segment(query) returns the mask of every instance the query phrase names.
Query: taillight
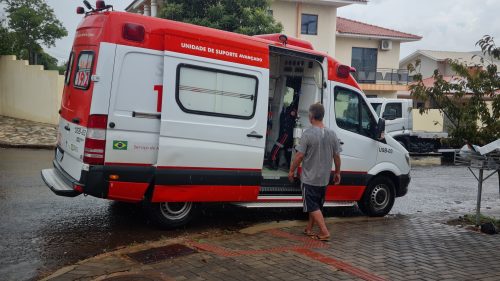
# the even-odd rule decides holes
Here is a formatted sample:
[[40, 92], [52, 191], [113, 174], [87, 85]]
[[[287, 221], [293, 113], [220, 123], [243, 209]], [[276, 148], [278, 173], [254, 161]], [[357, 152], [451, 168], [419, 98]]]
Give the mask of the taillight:
[[83, 157], [83, 162], [87, 164], [94, 165], [103, 165], [104, 161], [106, 140], [107, 115], [90, 115], [88, 124]]

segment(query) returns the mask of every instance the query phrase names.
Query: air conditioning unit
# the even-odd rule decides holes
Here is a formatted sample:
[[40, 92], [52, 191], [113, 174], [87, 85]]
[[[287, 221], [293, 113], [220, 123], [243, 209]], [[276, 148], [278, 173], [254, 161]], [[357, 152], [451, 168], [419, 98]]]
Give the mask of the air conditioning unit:
[[391, 50], [392, 48], [392, 41], [390, 40], [381, 40], [380, 47], [381, 50], [386, 51]]

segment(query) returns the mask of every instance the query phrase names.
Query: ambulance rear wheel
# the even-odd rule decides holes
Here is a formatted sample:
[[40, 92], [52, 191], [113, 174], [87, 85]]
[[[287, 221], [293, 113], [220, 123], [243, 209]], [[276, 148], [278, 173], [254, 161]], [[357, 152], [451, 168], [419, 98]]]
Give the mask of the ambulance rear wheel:
[[379, 176], [372, 180], [368, 185], [364, 193], [362, 199], [358, 203], [359, 208], [365, 215], [375, 217], [380, 217], [384, 216], [389, 213], [393, 206], [395, 199], [395, 187], [393, 182], [388, 178], [383, 176]]
[[188, 224], [192, 220], [196, 213], [196, 204], [189, 202], [162, 202], [160, 203], [148, 203], [146, 206], [146, 210], [148, 215], [152, 222], [158, 226], [163, 229], [172, 229], [184, 226]]

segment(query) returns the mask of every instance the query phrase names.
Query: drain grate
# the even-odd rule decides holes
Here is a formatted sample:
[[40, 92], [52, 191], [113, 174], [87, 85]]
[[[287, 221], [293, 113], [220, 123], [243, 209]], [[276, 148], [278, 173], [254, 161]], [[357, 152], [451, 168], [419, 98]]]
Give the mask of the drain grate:
[[138, 262], [145, 264], [149, 264], [159, 262], [166, 259], [171, 259], [192, 254], [197, 252], [197, 251], [186, 246], [181, 244], [173, 244], [167, 246], [155, 248], [150, 249], [133, 253], [127, 254], [127, 256]]
[[158, 281], [162, 279], [159, 279], [147, 276], [135, 274], [127, 274], [129, 275], [117, 276], [108, 278], [101, 280], [104, 281]]

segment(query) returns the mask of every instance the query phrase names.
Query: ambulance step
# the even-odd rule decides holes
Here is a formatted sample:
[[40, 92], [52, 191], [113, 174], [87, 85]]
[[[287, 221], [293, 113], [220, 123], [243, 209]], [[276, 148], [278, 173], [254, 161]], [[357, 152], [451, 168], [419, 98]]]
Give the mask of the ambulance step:
[[298, 186], [261, 186], [260, 189], [259, 195], [300, 195], [301, 197], [302, 193], [301, 188]]
[[[304, 203], [300, 202], [250, 202], [248, 203], [233, 203], [234, 205], [247, 208], [302, 208]], [[332, 202], [325, 202], [324, 207], [351, 207], [355, 205], [357, 203], [354, 201], [334, 201]]]
[[82, 194], [74, 190], [72, 185], [64, 180], [64, 176], [55, 169], [53, 168], [51, 169], [45, 169], [41, 171], [42, 178], [45, 183], [56, 195], [68, 197], [74, 197]]

